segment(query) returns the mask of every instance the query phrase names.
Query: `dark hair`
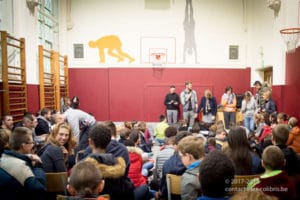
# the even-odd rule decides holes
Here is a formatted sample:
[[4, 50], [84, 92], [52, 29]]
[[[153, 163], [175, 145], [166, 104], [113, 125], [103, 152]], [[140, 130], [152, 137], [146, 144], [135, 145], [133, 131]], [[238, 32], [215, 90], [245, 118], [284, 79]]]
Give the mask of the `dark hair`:
[[22, 121], [23, 119], [23, 121], [27, 119], [31, 121], [34, 121], [34, 118], [32, 113], [31, 112], [27, 112], [25, 113], [24, 114]]
[[278, 113], [274, 112], [270, 114], [269, 117], [270, 119], [271, 117], [271, 121], [269, 118], [270, 124], [277, 124], [277, 114]]
[[173, 126], [170, 126], [166, 128], [164, 133], [165, 135], [165, 137], [170, 138], [168, 137], [176, 136], [177, 132], [177, 128]]
[[79, 107], [80, 102], [78, 97], [76, 96], [74, 96], [71, 100], [71, 105], [70, 106], [75, 109], [78, 109]]
[[129, 140], [125, 140], [122, 142], [125, 146], [134, 147], [135, 145], [135, 143], [133, 141]]
[[109, 121], [105, 121], [101, 123], [102, 125], [108, 127], [111, 131], [112, 136], [116, 137], [114, 136], [116, 136], [116, 132], [117, 132], [116, 126], [112, 121], [108, 120]]
[[90, 130], [89, 134], [89, 138], [93, 141], [96, 148], [98, 148], [105, 149], [108, 145], [110, 143], [111, 139], [112, 136], [111, 131], [108, 127], [98, 124], [97, 124]]
[[160, 115], [159, 120], [160, 118], [160, 122], [161, 122], [167, 118], [163, 115]]
[[191, 133], [199, 133], [201, 129], [200, 124], [198, 121], [194, 121], [196, 122], [193, 124], [191, 131], [190, 129]]
[[202, 160], [199, 170], [199, 179], [202, 190], [203, 195], [210, 197], [216, 197], [214, 198], [224, 197], [226, 194], [231, 185], [232, 181], [234, 177], [234, 166], [232, 162], [224, 153], [219, 150], [215, 150], [211, 152]]
[[245, 129], [241, 127], [234, 127], [229, 131], [228, 138], [228, 143], [229, 147], [226, 153], [232, 160], [234, 164], [235, 168], [235, 171], [236, 175], [246, 175], [251, 174], [252, 170], [252, 160], [250, 151], [251, 151], [249, 143], [247, 137]]
[[275, 141], [276, 145], [285, 145], [287, 141], [289, 136], [289, 132], [288, 125], [284, 124], [278, 124], [272, 131], [273, 140]]
[[138, 141], [139, 137], [139, 131], [137, 130], [132, 130], [129, 136], [129, 140], [131, 140], [134, 144]]
[[232, 91], [232, 87], [231, 86], [227, 86], [225, 89], [225, 93], [230, 90]]
[[256, 85], [262, 86], [261, 82], [257, 80], [258, 81], [255, 81], [253, 85], [255, 86]]
[[40, 112], [40, 115], [43, 116], [44, 116], [50, 112], [52, 111], [48, 108], [42, 108]]
[[170, 88], [175, 88], [175, 86], [174, 85], [170, 85]]
[[[8, 117], [14, 117], [10, 114], [4, 114], [3, 116], [2, 114], [1, 121], [3, 121]], [[1, 125], [2, 125], [2, 124], [1, 123]]]
[[188, 131], [182, 131], [178, 132], [178, 133], [175, 137], [175, 144], [177, 144], [181, 141], [180, 140], [187, 136], [193, 135]]

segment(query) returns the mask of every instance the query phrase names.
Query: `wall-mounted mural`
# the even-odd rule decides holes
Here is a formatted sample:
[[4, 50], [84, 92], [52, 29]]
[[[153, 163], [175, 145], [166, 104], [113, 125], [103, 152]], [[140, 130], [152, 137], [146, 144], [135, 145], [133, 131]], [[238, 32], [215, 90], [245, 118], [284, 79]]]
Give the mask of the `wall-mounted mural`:
[[119, 37], [115, 35], [107, 35], [109, 36], [104, 36], [94, 41], [89, 41], [89, 47], [94, 48], [98, 48], [99, 57], [100, 59], [100, 63], [106, 64], [105, 54], [105, 50], [107, 50], [107, 55], [114, 57], [118, 59], [117, 62], [122, 62], [126, 59], [128, 59], [131, 64], [135, 59], [128, 54], [123, 51], [122, 49], [122, 45], [121, 41]]
[[198, 64], [197, 53], [197, 48], [195, 40], [195, 25], [194, 14], [193, 9], [192, 0], [186, 0], [185, 11], [185, 16], [183, 24], [184, 27], [185, 37], [184, 45], [183, 50], [183, 63], [186, 63], [186, 54], [189, 54], [187, 55], [192, 56], [194, 53], [195, 63]]

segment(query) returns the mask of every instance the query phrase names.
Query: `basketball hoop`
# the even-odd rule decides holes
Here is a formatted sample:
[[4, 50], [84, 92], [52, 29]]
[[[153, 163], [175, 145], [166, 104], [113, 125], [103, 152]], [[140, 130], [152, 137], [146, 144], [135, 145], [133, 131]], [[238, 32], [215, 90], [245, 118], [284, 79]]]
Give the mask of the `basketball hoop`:
[[299, 39], [300, 35], [300, 28], [296, 27], [298, 28], [291, 28], [281, 29], [280, 32], [285, 42], [287, 47], [286, 51], [287, 53], [291, 53], [295, 52], [295, 51], [298, 46]]
[[151, 62], [153, 67], [160, 67], [164, 64], [166, 63], [166, 53], [160, 52], [154, 52], [156, 53], [151, 53]]

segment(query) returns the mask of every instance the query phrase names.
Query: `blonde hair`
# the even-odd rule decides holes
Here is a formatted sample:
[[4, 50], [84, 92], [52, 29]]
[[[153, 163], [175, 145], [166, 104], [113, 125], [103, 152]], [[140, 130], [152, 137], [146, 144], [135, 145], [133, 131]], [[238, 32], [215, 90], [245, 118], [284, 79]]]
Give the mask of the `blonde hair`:
[[180, 140], [180, 141], [178, 145], [178, 150], [183, 154], [187, 154], [187, 153], [192, 155], [196, 160], [202, 158], [204, 154], [203, 139], [204, 138], [199, 138], [195, 136], [188, 136]]
[[208, 89], [207, 88], [204, 92], [204, 96], [207, 98], [211, 98], [212, 96], [212, 92]]
[[76, 141], [73, 135], [72, 129], [68, 123], [60, 123], [55, 125], [54, 125], [53, 129], [49, 135], [47, 139], [47, 143], [51, 143], [57, 146], [61, 146], [60, 145], [56, 139], [57, 134], [58, 135], [60, 128], [63, 128], [68, 130], [69, 132], [69, 136], [68, 140], [64, 146], [70, 154], [74, 149], [76, 145]]
[[0, 129], [0, 150], [3, 150], [8, 148], [9, 147], [8, 142], [9, 144], [9, 137], [11, 133], [12, 132], [8, 129]]

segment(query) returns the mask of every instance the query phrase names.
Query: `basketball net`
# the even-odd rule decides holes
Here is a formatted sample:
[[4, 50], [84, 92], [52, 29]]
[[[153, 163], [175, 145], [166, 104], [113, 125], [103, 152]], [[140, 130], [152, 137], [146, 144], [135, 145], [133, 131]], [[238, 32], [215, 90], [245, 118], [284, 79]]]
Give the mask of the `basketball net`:
[[151, 62], [153, 67], [161, 67], [162, 65], [166, 63], [166, 54], [164, 53], [151, 53]]
[[286, 44], [286, 51], [287, 53], [291, 53], [295, 52], [295, 51], [298, 46], [298, 44], [300, 36], [300, 28], [288, 28], [280, 30], [280, 32]]

